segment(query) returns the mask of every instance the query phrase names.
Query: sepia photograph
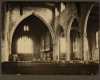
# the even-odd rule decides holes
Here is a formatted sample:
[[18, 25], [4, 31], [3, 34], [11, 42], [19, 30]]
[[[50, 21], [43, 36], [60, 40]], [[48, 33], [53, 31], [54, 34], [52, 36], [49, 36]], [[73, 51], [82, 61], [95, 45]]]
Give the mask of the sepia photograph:
[[64, 2], [58, 1], [59, 2], [53, 1], [42, 1], [38, 2], [34, 1], [2, 1], [1, 18], [1, 59], [1, 74], [4, 75], [88, 75], [92, 76], [95, 75], [99, 75], [99, 46], [100, 42], [99, 33], [100, 35], [99, 24], [99, 2], [67, 2], [69, 1]]

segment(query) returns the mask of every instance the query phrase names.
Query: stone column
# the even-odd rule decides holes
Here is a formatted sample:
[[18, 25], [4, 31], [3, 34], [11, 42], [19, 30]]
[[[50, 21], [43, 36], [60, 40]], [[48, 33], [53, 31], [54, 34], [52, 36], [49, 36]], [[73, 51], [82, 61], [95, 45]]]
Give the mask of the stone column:
[[53, 43], [53, 61], [56, 61], [56, 52], [55, 43]]
[[58, 61], [58, 57], [57, 46], [57, 41], [55, 44], [55, 55], [56, 61]]
[[55, 50], [56, 56], [56, 60], [59, 61], [59, 56], [60, 58], [59, 53], [59, 43], [57, 43], [59, 42], [55, 43]]
[[68, 31], [66, 29], [65, 34], [65, 40], [66, 48], [66, 52], [65, 57], [66, 55], [66, 61], [70, 61], [70, 35]]
[[59, 42], [58, 40], [57, 44], [56, 48], [57, 46], [56, 50], [58, 58], [58, 62], [60, 59], [59, 48]]
[[87, 54], [86, 48], [88, 45], [86, 42], [87, 36], [86, 38], [87, 34], [88, 33], [85, 33], [81, 35], [82, 39], [82, 60], [84, 61], [88, 61], [88, 52]]
[[70, 41], [66, 39], [66, 61], [70, 61]]
[[4, 43], [4, 52], [5, 54], [4, 59], [5, 57], [4, 61], [8, 61], [9, 57], [9, 53], [8, 48], [9, 48], [8, 43], [8, 36], [9, 32], [8, 34], [9, 26], [9, 11], [10, 10], [6, 11], [6, 7], [5, 6], [5, 11], [4, 16], [5, 14], [4, 19], [4, 28], [5, 26], [4, 33], [5, 38]]
[[59, 38], [60, 37], [56, 36], [56, 39], [54, 44], [56, 45], [54, 45], [55, 47], [56, 60], [59, 61]]
[[[82, 7], [84, 8], [80, 9], [85, 12], [82, 13], [80, 20], [81, 18], [81, 26], [80, 24], [81, 31], [82, 35], [81, 33], [82, 39], [82, 59], [83, 61], [87, 61], [88, 60], [87, 56], [88, 56], [86, 49], [86, 45], [87, 46], [86, 42], [87, 36], [86, 38], [87, 32], [87, 24], [90, 12], [93, 6], [93, 3], [89, 3], [91, 4], [85, 4], [86, 5]], [[83, 6], [84, 4], [84, 3], [82, 4]]]

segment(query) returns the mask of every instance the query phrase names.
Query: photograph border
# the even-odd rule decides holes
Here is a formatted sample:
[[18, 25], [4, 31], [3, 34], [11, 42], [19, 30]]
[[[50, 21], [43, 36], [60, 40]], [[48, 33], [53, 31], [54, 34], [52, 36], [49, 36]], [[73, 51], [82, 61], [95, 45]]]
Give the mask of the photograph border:
[[[0, 74], [0, 80], [19, 80], [17, 79], [22, 80], [30, 80], [28, 79], [35, 80], [99, 80], [100, 79], [100, 73], [99, 74], [99, 75], [4, 75]], [[34, 1], [38, 2], [36, 1], [41, 2], [42, 1], [42, 2], [46, 1], [47, 2], [51, 2], [49, 1], [54, 2], [99, 2], [99, 32], [100, 30], [100, 0], [87, 0], [89, 1], [86, 0], [0, 0], [0, 6], [1, 4], [0, 9], [0, 33], [1, 31], [1, 16], [2, 18], [1, 13], [2, 5], [2, 1]], [[1, 61], [1, 47], [0, 48], [0, 63]], [[0, 73], [1, 71], [1, 63], [0, 65]], [[1, 33], [0, 35], [0, 42], [1, 40]], [[99, 56], [99, 62], [100, 62], [100, 54]], [[99, 54], [100, 52], [100, 47], [99, 48]], [[99, 63], [99, 67], [100, 67], [100, 63]], [[100, 70], [99, 68], [99, 73], [100, 71]], [[100, 33], [98, 34], [100, 35]], [[100, 36], [98, 37], [100, 38]], [[1, 42], [0, 45], [1, 46]], [[100, 43], [98, 44], [100, 45]]]

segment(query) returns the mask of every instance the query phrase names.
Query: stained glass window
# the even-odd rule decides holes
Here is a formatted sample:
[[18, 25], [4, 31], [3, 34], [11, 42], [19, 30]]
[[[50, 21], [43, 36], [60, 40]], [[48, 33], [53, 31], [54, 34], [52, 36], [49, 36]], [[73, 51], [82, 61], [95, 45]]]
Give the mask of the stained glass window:
[[18, 53], [32, 53], [33, 49], [33, 44], [31, 38], [30, 38], [26, 36], [22, 36], [24, 37], [20, 37], [18, 40], [17, 45], [17, 49]]

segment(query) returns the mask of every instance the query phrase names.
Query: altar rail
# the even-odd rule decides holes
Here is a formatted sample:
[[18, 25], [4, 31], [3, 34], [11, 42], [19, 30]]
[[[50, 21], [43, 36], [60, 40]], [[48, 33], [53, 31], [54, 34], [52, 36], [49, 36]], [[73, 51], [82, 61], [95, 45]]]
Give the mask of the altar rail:
[[16, 74], [21, 75], [98, 75], [99, 73], [99, 64], [95, 63], [90, 64], [74, 63], [65, 63], [49, 62], [5, 62], [0, 66], [2, 66], [1, 71], [2, 69], [2, 74], [4, 75], [8, 74], [6, 75], [10, 74], [8, 75], [18, 75]]

